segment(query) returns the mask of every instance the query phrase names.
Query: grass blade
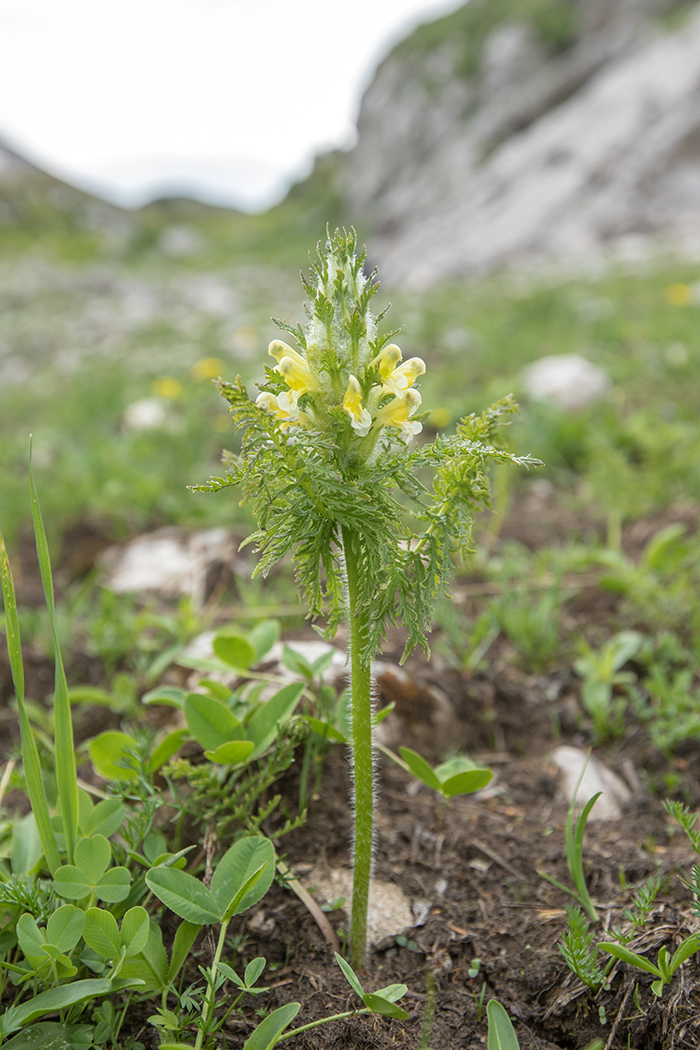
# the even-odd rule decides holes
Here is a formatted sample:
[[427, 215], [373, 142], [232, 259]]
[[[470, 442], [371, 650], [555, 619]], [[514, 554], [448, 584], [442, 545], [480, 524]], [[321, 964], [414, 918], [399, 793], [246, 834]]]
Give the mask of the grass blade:
[[49, 616], [55, 653], [54, 733], [55, 741], [57, 787], [63, 825], [68, 863], [72, 864], [78, 825], [78, 790], [71, 710], [67, 684], [56, 627], [54, 596], [50, 559], [44, 526], [34, 481], [30, 446], [29, 470], [31, 502], [37, 552], [42, 583]]
[[0, 530], [0, 582], [2, 589], [5, 611], [5, 631], [13, 681], [18, 704], [22, 756], [27, 792], [46, 861], [52, 876], [60, 865], [60, 861], [53, 830], [51, 826], [46, 796], [44, 790], [40, 760], [35, 740], [24, 704], [24, 677], [19, 626], [15, 590], [3, 535]]

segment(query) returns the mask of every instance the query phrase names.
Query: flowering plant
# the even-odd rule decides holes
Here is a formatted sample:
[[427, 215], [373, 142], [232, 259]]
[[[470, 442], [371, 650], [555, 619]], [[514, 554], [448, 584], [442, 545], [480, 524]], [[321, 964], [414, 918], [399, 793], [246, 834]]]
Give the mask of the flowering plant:
[[[352, 740], [355, 819], [351, 946], [353, 966], [365, 964], [368, 897], [372, 862], [374, 797], [372, 743], [371, 665], [389, 623], [403, 622], [408, 632], [404, 657], [419, 643], [426, 649], [433, 602], [444, 590], [456, 552], [468, 552], [474, 511], [489, 505], [489, 463], [512, 462], [526, 466], [538, 462], [529, 456], [517, 457], [498, 446], [497, 430], [518, 407], [510, 396], [502, 399], [481, 415], [463, 418], [452, 436], [439, 435], [434, 442], [411, 448], [413, 439], [422, 429], [417, 381], [427, 368], [419, 356], [404, 361], [393, 332], [381, 334], [378, 326], [386, 311], [374, 317], [369, 305], [378, 288], [376, 273], [364, 274], [365, 250], [358, 252], [355, 232], [336, 231], [302, 283], [309, 297], [306, 324], [275, 323], [296, 341], [298, 349], [275, 339], [268, 349], [276, 364], [269, 368], [256, 401], [251, 401], [241, 380], [216, 382], [243, 437], [240, 454], [224, 453], [225, 475], [195, 489], [207, 492], [238, 485], [252, 504], [259, 528], [244, 543], [255, 543], [261, 556], [255, 572], [264, 574], [288, 552], [293, 556], [298, 582], [314, 618], [325, 615], [329, 637], [343, 620], [348, 623], [352, 705]], [[432, 491], [425, 487], [417, 472], [433, 471]]]

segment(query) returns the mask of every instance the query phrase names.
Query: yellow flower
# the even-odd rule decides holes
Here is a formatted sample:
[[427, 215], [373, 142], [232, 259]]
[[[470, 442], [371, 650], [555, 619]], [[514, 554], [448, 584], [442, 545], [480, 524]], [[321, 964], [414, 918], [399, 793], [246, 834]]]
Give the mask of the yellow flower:
[[300, 394], [308, 391], [317, 389], [316, 379], [311, 375], [308, 363], [302, 355], [281, 340], [273, 340], [270, 344], [268, 350], [269, 354], [276, 359], [278, 363], [275, 370], [281, 374], [290, 388]]
[[666, 299], [671, 305], [678, 306], [689, 305], [693, 300], [693, 290], [690, 285], [681, 283], [672, 283], [666, 287], [665, 292]]
[[280, 360], [276, 369], [282, 376], [289, 387], [298, 393], [303, 393], [316, 388], [316, 384], [311, 374], [307, 364], [302, 360], [301, 364], [295, 359], [288, 356], [284, 356]]
[[438, 429], [442, 429], [448, 426], [452, 421], [452, 415], [446, 408], [437, 408], [431, 412], [429, 421], [432, 427]]
[[299, 411], [297, 405], [298, 394], [294, 390], [287, 392], [283, 392], [276, 396], [268, 392], [261, 392], [256, 399], [256, 404], [263, 409], [287, 424], [298, 422], [299, 418]]
[[362, 391], [359, 383], [355, 376], [350, 375], [347, 389], [344, 396], [342, 407], [350, 418], [351, 426], [361, 438], [366, 436], [372, 424], [372, 418], [370, 414], [361, 404]]
[[173, 400], [179, 399], [182, 395], [184, 391], [183, 385], [178, 379], [171, 377], [161, 377], [153, 381], [151, 388], [156, 395]]
[[401, 363], [402, 355], [400, 348], [393, 343], [384, 348], [371, 363], [377, 367], [385, 391], [390, 392], [398, 397], [406, 390], [411, 387], [418, 377], [426, 373], [426, 363], [418, 356]]
[[212, 357], [208, 357], [199, 360], [192, 365], [191, 370], [191, 375], [194, 380], [201, 381], [208, 379], [214, 378], [222, 374], [225, 368], [224, 363], [218, 358]]
[[378, 370], [380, 377], [384, 382], [402, 360], [402, 353], [399, 347], [393, 343], [384, 347], [378, 355], [370, 362], [371, 366], [376, 366]]
[[282, 358], [288, 357], [295, 361], [298, 365], [308, 368], [305, 358], [282, 340], [274, 340], [269, 344], [268, 351], [269, 355], [273, 357], [280, 363]]
[[421, 403], [421, 394], [416, 390], [408, 389], [400, 397], [396, 397], [377, 413], [376, 422], [381, 425], [401, 428], [403, 435], [409, 438], [419, 433], [422, 429], [422, 424], [409, 418], [414, 415]]

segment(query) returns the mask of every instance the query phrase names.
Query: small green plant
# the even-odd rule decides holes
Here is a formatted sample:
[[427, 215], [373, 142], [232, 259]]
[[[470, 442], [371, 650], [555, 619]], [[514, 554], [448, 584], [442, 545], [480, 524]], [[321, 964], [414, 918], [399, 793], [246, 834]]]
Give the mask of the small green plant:
[[[628, 619], [632, 619], [637, 627], [645, 627], [651, 631], [675, 631], [690, 642], [697, 636], [698, 621], [696, 604], [694, 600], [698, 581], [698, 565], [697, 552], [692, 542], [685, 538], [686, 526], [681, 523], [674, 523], [661, 529], [648, 542], [636, 562], [620, 550], [608, 549], [592, 554], [591, 561], [605, 567], [598, 584], [602, 587], [623, 596], [623, 611]], [[661, 463], [657, 472], [662, 476]]]
[[616, 942], [599, 942], [599, 949], [608, 953], [632, 966], [654, 975], [657, 979], [651, 983], [652, 990], [657, 997], [661, 996], [665, 987], [671, 983], [674, 973], [690, 956], [700, 950], [700, 940], [697, 935], [691, 935], [683, 940], [672, 957], [666, 947], [662, 946], [659, 950], [656, 965], [645, 957]]
[[[279, 622], [266, 619], [247, 632], [228, 626], [213, 634], [213, 654], [208, 657], [182, 656], [181, 663], [204, 675], [195, 693], [172, 685], [157, 686], [142, 697], [143, 704], [171, 706], [179, 711], [186, 726], [140, 744], [138, 728], [131, 733], [109, 729], [91, 740], [87, 748], [96, 773], [108, 781], [121, 781], [129, 784], [150, 779], [159, 769], [168, 782], [180, 825], [187, 815], [208, 834], [229, 835], [231, 828], [251, 834], [259, 833], [262, 824], [281, 803], [280, 795], [261, 801], [268, 789], [291, 766], [297, 747], [312, 737], [305, 719], [292, 717], [303, 696], [309, 703], [313, 698], [307, 679], [291, 683], [271, 673], [256, 670], [279, 637]], [[207, 761], [202, 763], [175, 756], [188, 738], [201, 746]], [[304, 822], [309, 791], [301, 795], [299, 813], [275, 831], [276, 838]], [[245, 680], [232, 689], [221, 681], [236, 678]]]
[[[274, 849], [268, 839], [242, 838], [220, 859], [209, 889], [179, 867], [187, 850], [172, 855], [151, 828], [156, 805], [149, 777], [183, 741], [181, 731], [169, 735], [154, 749], [140, 748], [138, 740], [121, 733], [103, 734], [91, 751], [98, 771], [129, 786], [128, 795], [137, 804], [130, 814], [118, 798], [106, 798], [96, 804], [78, 785], [69, 698], [55, 626], [51, 569], [43, 525], [30, 467], [30, 482], [37, 548], [47, 607], [54, 635], [56, 676], [54, 753], [58, 813], [52, 813], [36, 741], [25, 709], [23, 664], [15, 591], [5, 546], [0, 533], [0, 573], [5, 611], [5, 630], [19, 713], [25, 782], [32, 810], [15, 831], [23, 833], [10, 853], [15, 870], [0, 883], [0, 906], [11, 914], [0, 972], [22, 991], [31, 985], [34, 995], [26, 1002], [15, 1001], [0, 1016], [0, 1035], [7, 1036], [48, 1013], [72, 1011], [101, 997], [107, 1002], [95, 1024], [116, 1042], [126, 1007], [117, 1020], [106, 997], [121, 990], [160, 991], [164, 1002], [201, 926], [218, 922], [222, 933], [212, 966], [203, 971], [206, 987], [198, 1023], [197, 1050], [213, 1026], [212, 1012], [222, 980], [230, 977], [220, 959], [229, 919], [257, 902], [269, 887], [275, 868]], [[162, 934], [140, 902], [150, 890], [184, 920], [176, 933], [170, 964], [163, 947]], [[254, 734], [250, 749], [269, 744], [276, 726]], [[34, 873], [44, 866], [50, 871], [50, 882], [38, 881]], [[122, 842], [118, 847], [109, 840], [119, 829]], [[117, 851], [126, 863], [115, 863]], [[73, 1031], [63, 1025], [63, 1035]]]
[[698, 818], [698, 814], [693, 812], [683, 803], [679, 801], [669, 800], [665, 800], [663, 804], [665, 811], [677, 821], [686, 835], [692, 847], [697, 854], [700, 855], [700, 830], [696, 827]]
[[331, 1022], [372, 1013], [400, 1019], [407, 1019], [409, 1015], [396, 1002], [406, 994], [407, 986], [402, 984], [391, 984], [372, 993], [365, 992], [357, 975], [352, 968], [339, 954], [335, 953], [336, 960], [350, 986], [363, 1003], [363, 1007], [328, 1016], [299, 1027], [291, 1031], [286, 1030], [299, 1011], [301, 1003], [291, 1003], [278, 1008], [264, 1018], [244, 1044], [243, 1050], [269, 1050], [285, 1040], [301, 1033]]
[[[390, 340], [396, 332], [381, 334], [369, 305], [379, 285], [363, 273], [366, 252], [357, 253], [355, 232], [335, 231], [303, 285], [309, 297], [306, 325], [277, 324], [296, 339], [298, 349], [275, 339], [268, 349], [276, 365], [268, 370], [256, 402], [251, 401], [241, 380], [217, 383], [242, 438], [240, 455], [224, 454], [225, 476], [213, 478], [197, 490], [212, 492], [239, 485], [252, 505], [259, 529], [249, 538], [262, 553], [255, 573], [265, 573], [286, 554], [293, 554], [297, 579], [314, 618], [326, 614], [331, 635], [343, 620], [349, 625], [354, 805], [353, 881], [351, 952], [355, 968], [364, 965], [367, 947], [367, 915], [374, 836], [374, 779], [371, 665], [389, 623], [400, 617], [408, 629], [407, 653], [417, 644], [425, 645], [434, 599], [443, 591], [456, 552], [469, 549], [473, 511], [489, 503], [488, 465], [497, 462], [534, 463], [532, 457], [516, 457], [497, 446], [497, 429], [517, 407], [507, 397], [481, 415], [461, 420], [455, 434], [411, 451], [410, 442], [423, 428], [418, 412], [422, 400], [415, 383], [427, 370], [421, 357], [403, 361], [400, 348]], [[424, 487], [417, 473], [429, 469], [435, 476], [432, 493]]]
[[596, 993], [605, 984], [612, 962], [604, 969], [598, 965], [599, 947], [593, 945], [595, 934], [591, 931], [588, 919], [580, 907], [566, 905], [567, 928], [564, 932], [559, 946], [562, 955], [568, 966], [584, 984]]
[[623, 631], [615, 635], [597, 651], [585, 644], [583, 654], [574, 661], [574, 669], [583, 680], [581, 695], [581, 704], [593, 720], [595, 737], [598, 742], [620, 735], [623, 730], [623, 717], [626, 707], [626, 698], [612, 696], [616, 687], [627, 686], [636, 681], [635, 672], [621, 670], [639, 651], [643, 643], [643, 636], [635, 631]]
[[694, 667], [668, 668], [655, 661], [650, 667], [648, 676], [644, 680], [644, 686], [650, 700], [640, 713], [647, 725], [650, 737], [654, 746], [665, 752], [672, 752], [680, 743], [700, 739], [700, 714]]
[[578, 818], [576, 819], [577, 795], [585, 770], [584, 766], [578, 781], [568, 808], [565, 832], [565, 843], [567, 864], [574, 888], [574, 890], [543, 872], [537, 872], [549, 882], [576, 900], [591, 921], [598, 921], [599, 916], [588, 890], [583, 864], [583, 842], [587, 821], [592, 809], [602, 792], [597, 793], [587, 801]]
[[268, 839], [249, 837], [238, 841], [221, 857], [213, 873], [210, 888], [187, 873], [165, 863], [149, 870], [145, 877], [148, 887], [169, 909], [188, 923], [199, 928], [219, 923], [219, 934], [212, 966], [200, 969], [206, 985], [198, 1020], [195, 1050], [201, 1050], [205, 1039], [220, 1028], [226, 1016], [237, 1003], [237, 998], [223, 1017], [213, 1021], [213, 1013], [223, 981], [227, 978], [243, 992], [251, 990], [262, 971], [265, 960], [255, 960], [243, 982], [222, 959], [227, 930], [231, 919], [256, 904], [269, 889], [275, 870], [275, 858], [273, 846]]
[[486, 990], [486, 983], [484, 980], [478, 993], [474, 989], [472, 994], [477, 1007], [477, 1023], [481, 1024], [483, 1007]]
[[542, 593], [535, 594], [521, 590], [516, 586], [515, 590], [510, 590], [493, 602], [494, 613], [501, 629], [515, 648], [525, 664], [534, 670], [543, 670], [550, 662], [559, 648], [561, 612], [563, 599], [559, 586], [554, 586]]
[[447, 800], [457, 795], [470, 794], [483, 788], [491, 782], [493, 774], [490, 770], [478, 767], [469, 758], [462, 756], [452, 758], [433, 768], [417, 751], [400, 746], [399, 751], [402, 760], [401, 764], [419, 780]]
[[[616, 942], [607, 941], [599, 942], [598, 949], [606, 952], [615, 958], [653, 975], [656, 979], [650, 987], [657, 997], [661, 996], [665, 987], [670, 984], [677, 969], [692, 955], [700, 950], [700, 937], [696, 932], [683, 939], [672, 956], [663, 944], [658, 952], [656, 964], [630, 948], [636, 932], [647, 920], [661, 885], [661, 879], [650, 878], [635, 895], [631, 907], [623, 912], [623, 916], [627, 921], [628, 929], [615, 928]], [[690, 812], [681, 802], [665, 802], [666, 811], [677, 819], [697, 853], [700, 844], [700, 837], [694, 827], [698, 816]], [[690, 881], [685, 882], [694, 891], [694, 910], [698, 913], [697, 892], [700, 887], [700, 868], [694, 864]]]
[[[593, 945], [594, 935], [581, 909], [567, 906], [567, 930], [563, 933], [560, 950], [569, 968], [595, 993], [605, 986], [612, 968], [613, 960], [617, 959], [652, 975], [657, 979], [650, 985], [655, 996], [660, 997], [665, 987], [670, 984], [677, 969], [692, 955], [700, 949], [700, 937], [694, 932], [683, 940], [672, 956], [664, 945], [658, 951], [656, 964], [631, 948], [639, 929], [648, 922], [656, 898], [662, 886], [662, 878], [650, 877], [633, 895], [630, 905], [622, 914], [626, 924], [613, 927], [614, 941], [606, 940]], [[699, 837], [694, 829], [695, 817], [680, 803], [666, 803], [667, 811], [678, 818], [696, 849]], [[695, 893], [700, 889], [700, 868], [694, 867], [692, 880], [689, 884]], [[602, 950], [612, 957], [603, 969], [599, 964], [599, 954]]]

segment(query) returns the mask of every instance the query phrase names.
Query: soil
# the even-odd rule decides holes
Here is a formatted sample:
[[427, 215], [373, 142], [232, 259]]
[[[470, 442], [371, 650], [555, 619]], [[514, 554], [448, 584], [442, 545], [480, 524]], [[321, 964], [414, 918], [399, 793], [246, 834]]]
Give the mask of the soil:
[[[503, 638], [490, 649], [488, 666], [477, 673], [455, 671], [439, 654], [431, 663], [416, 655], [406, 664], [407, 676], [388, 672], [381, 679], [381, 701], [397, 703], [388, 732], [434, 761], [444, 754], [446, 744], [494, 770], [494, 783], [481, 794], [443, 801], [382, 756], [378, 761], [376, 877], [397, 884], [419, 908], [420, 924], [371, 952], [361, 979], [367, 991], [398, 981], [407, 984], [408, 1021], [392, 1020], [374, 1014], [331, 1023], [296, 1036], [289, 1045], [300, 1050], [387, 1050], [402, 1047], [459, 1050], [487, 1046], [486, 1003], [498, 998], [512, 1018], [522, 1050], [578, 1050], [599, 1039], [606, 1050], [677, 1050], [700, 1047], [700, 961], [692, 955], [659, 1000], [651, 990], [652, 976], [617, 963], [608, 988], [596, 996], [569, 973], [558, 946], [566, 921], [567, 895], [544, 879], [541, 872], [570, 885], [563, 840], [567, 810], [549, 755], [559, 743], [588, 748], [591, 734], [576, 700], [579, 686], [568, 665], [535, 676], [520, 669]], [[700, 748], [689, 747], [672, 759], [652, 750], [643, 728], [631, 726], [625, 737], [595, 751], [598, 758], [624, 778], [632, 792], [619, 820], [588, 822], [583, 856], [589, 889], [602, 918], [596, 936], [621, 922], [632, 892], [653, 874], [666, 879], [638, 949], [653, 959], [663, 944], [671, 951], [697, 926], [691, 894], [678, 877], [697, 860], [685, 836], [661, 806], [669, 774], [675, 776], [676, 794], [693, 807], [700, 803]], [[223, 1030], [229, 1047], [241, 1047], [259, 1019], [254, 1010], [301, 1002], [296, 1027], [357, 1006], [357, 1000], [334, 961], [333, 950], [301, 900], [276, 883], [257, 908], [232, 922], [230, 946], [239, 970], [254, 956], [263, 955], [269, 964], [261, 981], [269, 991], [229, 1018]], [[306, 824], [280, 840], [288, 864], [294, 871], [348, 866], [351, 825], [347, 755], [336, 746], [327, 755], [320, 789]], [[614, 622], [614, 601], [594, 586], [582, 588], [567, 608], [580, 626]], [[127, 1033], [156, 1048], [155, 1030], [146, 1022], [150, 1007], [129, 1014]], [[29, 678], [39, 691], [51, 670], [30, 654]], [[342, 944], [347, 926], [347, 913], [340, 907], [327, 915]], [[276, 788], [293, 798], [299, 774], [295, 764]], [[87, 681], [96, 677], [95, 667], [78, 657], [73, 669]], [[389, 641], [384, 659], [398, 661], [402, 647], [399, 633]], [[0, 662], [0, 691], [9, 696], [9, 675], [4, 656]], [[628, 537], [630, 554], [649, 532], [640, 526]], [[197, 961], [205, 966], [212, 950], [211, 942], [202, 938]], [[97, 728], [89, 723], [80, 732], [90, 736]]]
[[[566, 896], [538, 874], [542, 871], [570, 886], [563, 844], [567, 805], [558, 795], [555, 772], [546, 758], [557, 742], [586, 743], [581, 732], [552, 737], [552, 702], [546, 698], [553, 676], [533, 680], [508, 669], [471, 677], [441, 676], [441, 686], [454, 701], [459, 748], [495, 771], [494, 785], [482, 796], [455, 798], [447, 805], [389, 761], [379, 761], [376, 877], [398, 884], [410, 899], [428, 904], [423, 924], [409, 931], [410, 947], [393, 944], [372, 952], [362, 984], [369, 990], [394, 982], [407, 983], [410, 1020], [402, 1022], [372, 1016], [333, 1024], [299, 1037], [298, 1046], [317, 1048], [422, 1046], [445, 1050], [486, 1045], [485, 1004], [498, 998], [513, 1019], [522, 1049], [580, 1048], [599, 1038], [607, 1048], [698, 1047], [700, 1040], [697, 988], [700, 972], [695, 956], [685, 965], [680, 981], [659, 1002], [650, 989], [652, 977], [619, 964], [609, 990], [596, 997], [567, 970], [557, 946], [566, 923]], [[635, 737], [598, 754], [610, 768], [628, 773], [634, 793], [619, 821], [589, 823], [585, 841], [585, 865], [589, 889], [602, 917], [602, 928], [619, 924], [633, 889], [655, 873], [669, 876], [642, 950], [674, 947], [698, 925], [690, 909], [690, 894], [674, 873], [689, 869], [696, 858], [686, 839], [659, 805], [658, 789], [667, 764]], [[302, 1001], [298, 1024], [353, 1007], [353, 995], [333, 963], [332, 952], [301, 903], [277, 887], [265, 899], [253, 925], [267, 929], [264, 938], [251, 931], [249, 919], [241, 922], [246, 958], [259, 954], [282, 964], [265, 1005]], [[349, 832], [347, 767], [341, 749], [334, 750], [326, 766], [322, 790], [307, 825], [283, 840], [292, 869], [323, 863], [331, 867], [347, 865]], [[408, 746], [420, 739], [422, 752], [431, 756], [431, 719], [417, 720], [415, 706], [405, 723]], [[686, 788], [697, 787], [698, 760], [696, 754], [680, 762]], [[435, 984], [434, 1014], [429, 1036], [423, 1030], [431, 974]], [[330, 916], [339, 932], [347, 927], [343, 911]]]

